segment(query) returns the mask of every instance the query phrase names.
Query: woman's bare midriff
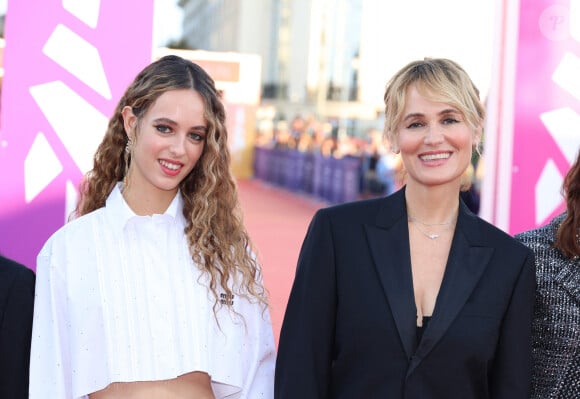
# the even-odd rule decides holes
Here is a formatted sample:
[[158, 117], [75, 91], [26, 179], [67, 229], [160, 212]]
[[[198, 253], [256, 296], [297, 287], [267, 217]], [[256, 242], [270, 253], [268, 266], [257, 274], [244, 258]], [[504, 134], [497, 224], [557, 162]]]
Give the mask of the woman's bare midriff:
[[192, 372], [170, 380], [152, 381], [124, 382], [116, 382], [111, 384], [104, 389], [93, 393], [89, 395], [89, 399], [215, 399], [211, 386], [211, 380], [207, 373], [201, 372]]

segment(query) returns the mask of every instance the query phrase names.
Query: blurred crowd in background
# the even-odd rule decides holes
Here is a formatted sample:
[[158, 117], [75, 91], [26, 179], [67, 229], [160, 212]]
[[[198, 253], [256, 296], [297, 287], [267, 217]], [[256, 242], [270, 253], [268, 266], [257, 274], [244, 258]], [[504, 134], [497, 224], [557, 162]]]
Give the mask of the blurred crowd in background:
[[[314, 196], [332, 203], [383, 196], [393, 193], [404, 185], [405, 172], [399, 155], [393, 152], [381, 129], [373, 127], [349, 134], [342, 132], [333, 121], [321, 120], [312, 115], [294, 115], [290, 120], [280, 119], [273, 123], [258, 123], [256, 139], [256, 159], [254, 163], [255, 177], [297, 192]], [[483, 157], [475, 150], [472, 162], [465, 174], [463, 187], [470, 187], [461, 196], [471, 210], [477, 214], [479, 210], [480, 189], [483, 176]], [[324, 170], [324, 165], [328, 165], [328, 172], [320, 171], [321, 178], [329, 181], [320, 181], [320, 187], [325, 184], [335, 185], [327, 190], [323, 188], [318, 189], [312, 179], [316, 180], [316, 167], [319, 163]], [[354, 161], [357, 176], [354, 182], [343, 169], [351, 169]], [[313, 159], [334, 159], [332, 164], [321, 162], [307, 162]], [[331, 175], [340, 172], [340, 177], [335, 178]], [[284, 163], [283, 158], [289, 160]], [[354, 184], [354, 188], [348, 186]]]

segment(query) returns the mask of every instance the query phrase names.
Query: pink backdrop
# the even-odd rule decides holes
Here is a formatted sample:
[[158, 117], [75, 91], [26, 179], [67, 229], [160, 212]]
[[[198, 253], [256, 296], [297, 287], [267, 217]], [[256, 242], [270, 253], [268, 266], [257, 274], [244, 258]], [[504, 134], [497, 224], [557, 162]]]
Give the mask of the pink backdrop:
[[514, 104], [513, 169], [511, 189], [509, 232], [515, 233], [541, 225], [563, 210], [564, 204], [559, 193], [562, 180], [574, 159], [580, 144], [580, 121], [576, 119], [580, 110], [580, 93], [578, 85], [580, 81], [580, 37], [573, 37], [574, 31], [579, 28], [580, 8], [576, 8], [578, 0], [550, 1], [522, 0], [520, 4]]
[[6, 43], [0, 121], [0, 188], [0, 252], [34, 269], [36, 256], [45, 240], [64, 223], [74, 201], [74, 192], [84, 172], [90, 168], [91, 156], [104, 133], [106, 122], [123, 91], [133, 78], [152, 58], [153, 1], [149, 0], [61, 0], [11, 0], [8, 5], [5, 32]]

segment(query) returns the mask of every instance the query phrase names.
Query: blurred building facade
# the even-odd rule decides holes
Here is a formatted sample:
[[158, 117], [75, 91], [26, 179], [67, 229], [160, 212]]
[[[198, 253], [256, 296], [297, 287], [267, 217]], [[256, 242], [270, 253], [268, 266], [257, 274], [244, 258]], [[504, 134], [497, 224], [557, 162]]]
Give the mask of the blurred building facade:
[[363, 0], [256, 0], [252, 1], [232, 0], [180, 0], [179, 4], [183, 10], [183, 41], [191, 48], [212, 51], [228, 51], [259, 54], [263, 60], [262, 73], [262, 107], [274, 107], [277, 119], [291, 120], [295, 115], [312, 114], [318, 118], [333, 122], [335, 135], [353, 135], [377, 124], [378, 117], [381, 111], [381, 97], [371, 101], [365, 101], [359, 77], [361, 73], [360, 48], [362, 29], [365, 13], [373, 10], [363, 8]]

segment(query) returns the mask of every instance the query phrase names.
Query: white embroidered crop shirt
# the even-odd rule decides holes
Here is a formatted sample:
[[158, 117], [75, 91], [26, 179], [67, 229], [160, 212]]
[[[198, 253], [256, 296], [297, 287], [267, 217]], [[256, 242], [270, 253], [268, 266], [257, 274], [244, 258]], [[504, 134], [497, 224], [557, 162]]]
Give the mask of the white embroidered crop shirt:
[[243, 321], [225, 307], [218, 310], [218, 327], [212, 308], [214, 299], [206, 287], [207, 278], [192, 261], [183, 230], [186, 224], [182, 211], [182, 200], [179, 192], [165, 213], [139, 217], [127, 206], [117, 185], [106, 201], [106, 206], [66, 224], [47, 241], [37, 258], [37, 274], [30, 371], [30, 399], [73, 399], [84, 398], [114, 382], [166, 380], [194, 371], [206, 371], [210, 376], [216, 398], [272, 398], [275, 355], [274, 340], [268, 311], [242, 297], [233, 297], [233, 309], [243, 317]]

